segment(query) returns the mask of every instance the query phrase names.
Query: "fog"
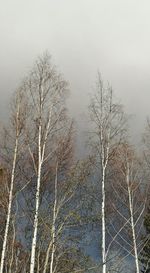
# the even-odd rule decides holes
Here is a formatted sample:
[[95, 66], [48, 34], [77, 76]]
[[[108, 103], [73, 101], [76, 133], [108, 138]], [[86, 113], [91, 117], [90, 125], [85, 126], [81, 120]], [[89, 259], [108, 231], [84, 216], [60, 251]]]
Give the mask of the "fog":
[[[34, 126], [33, 133], [28, 131], [21, 135], [23, 121], [18, 114], [16, 120], [16, 136], [14, 150], [14, 154], [11, 153], [11, 146], [6, 138], [6, 152], [10, 151], [7, 156], [0, 157], [1, 198], [2, 234], [0, 243], [2, 248], [1, 271], [20, 270], [18, 264], [26, 271], [23, 267], [34, 269], [34, 264], [39, 270], [48, 267], [54, 272], [61, 259], [61, 266], [67, 268], [70, 260], [77, 272], [86, 271], [90, 263], [98, 270], [104, 266], [117, 268], [118, 264], [124, 267], [126, 273], [128, 266], [132, 270], [134, 260], [131, 256], [135, 257], [136, 267], [138, 260], [142, 262], [141, 256], [149, 239], [145, 236], [148, 226], [143, 226], [144, 215], [147, 206], [148, 194], [145, 190], [149, 181], [149, 172], [142, 162], [143, 156], [137, 162], [131, 147], [126, 145], [111, 146], [111, 131], [109, 127], [109, 117], [106, 126], [100, 126], [100, 144], [98, 148], [98, 159], [86, 162], [72, 163], [72, 152], [74, 143], [76, 143], [75, 155], [80, 159], [90, 151], [85, 147], [87, 130], [89, 130], [88, 115], [88, 107], [90, 96], [94, 91], [97, 71], [100, 72], [105, 83], [109, 82], [113, 89], [116, 97], [124, 105], [125, 111], [132, 117], [129, 121], [131, 140], [139, 149], [147, 118], [150, 114], [150, 0], [0, 0], [0, 124], [8, 119], [11, 96], [31, 69], [37, 57], [47, 51], [52, 57], [52, 62], [63, 75], [69, 84], [70, 94], [68, 101], [69, 112], [76, 121], [76, 140], [72, 139], [72, 131], [60, 123], [61, 106], [54, 99], [45, 116], [42, 97], [40, 101], [40, 116], [33, 115], [30, 127]], [[79, 257], [81, 248], [85, 249], [85, 259]], [[52, 111], [56, 104], [58, 112]], [[28, 148], [31, 158], [26, 154]], [[61, 126], [64, 132], [59, 134]], [[46, 117], [43, 123], [42, 116]], [[132, 243], [130, 235], [134, 238]], [[78, 266], [83, 269], [78, 271]], [[31, 264], [29, 260], [31, 255]]]
[[117, 96], [125, 106], [126, 111], [133, 115], [131, 126], [134, 137], [138, 139], [144, 127], [146, 116], [150, 115], [150, 56], [149, 52], [150, 46], [150, 2], [147, 0], [53, 0], [7, 0], [1, 1], [0, 18], [0, 31], [1, 35], [0, 52], [0, 92], [1, 96], [0, 105], [0, 111], [1, 119], [5, 117], [7, 112], [7, 106], [11, 95], [31, 67], [37, 56], [48, 50], [52, 57], [53, 62], [64, 75], [65, 79], [70, 82], [71, 95], [69, 101], [69, 107], [73, 116], [77, 119], [85, 113], [89, 98], [89, 94], [93, 89], [97, 71], [99, 69], [104, 79], [110, 82]]

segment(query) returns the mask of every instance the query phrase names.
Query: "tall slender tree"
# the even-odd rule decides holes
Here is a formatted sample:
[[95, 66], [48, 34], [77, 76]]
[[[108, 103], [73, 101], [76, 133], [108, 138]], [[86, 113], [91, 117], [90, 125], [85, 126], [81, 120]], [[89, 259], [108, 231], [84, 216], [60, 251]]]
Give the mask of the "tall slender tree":
[[[142, 227], [143, 221], [143, 216], [145, 208], [146, 202], [146, 195], [144, 189], [144, 177], [142, 171], [142, 165], [139, 159], [135, 154], [133, 147], [127, 143], [121, 143], [117, 150], [116, 155], [116, 159], [112, 162], [114, 163], [113, 167], [116, 169], [114, 182], [112, 185], [112, 193], [114, 194], [114, 198], [111, 203], [113, 208], [116, 215], [116, 221], [110, 222], [110, 228], [112, 231], [116, 229], [118, 230], [117, 236], [114, 237], [114, 241], [118, 244], [119, 248], [123, 246], [124, 253], [126, 254], [122, 257], [122, 261], [128, 257], [133, 257], [135, 266], [136, 273], [140, 272], [139, 254], [142, 249], [140, 238], [141, 234], [140, 232]], [[118, 221], [117, 215], [120, 219]], [[110, 233], [112, 233], [110, 229]]]
[[6, 224], [4, 234], [2, 252], [1, 256], [0, 273], [4, 273], [4, 264], [8, 239], [8, 236], [10, 225], [12, 208], [14, 188], [15, 178], [16, 169], [17, 161], [19, 146], [19, 142], [21, 138], [23, 129], [24, 129], [24, 124], [26, 116], [26, 106], [24, 98], [24, 95], [21, 89], [20, 90], [16, 92], [14, 101], [13, 102], [12, 112], [11, 119], [11, 126], [13, 129], [13, 134], [15, 131], [13, 142], [14, 142], [14, 146], [12, 160], [12, 165], [10, 178], [10, 182], [8, 206], [7, 214], [6, 219]]
[[62, 125], [62, 121], [65, 120], [65, 100], [66, 96], [67, 84], [56, 70], [54, 66], [51, 64], [49, 56], [46, 53], [44, 56], [38, 59], [32, 71], [28, 77], [25, 81], [24, 86], [24, 92], [27, 94], [29, 106], [30, 104], [31, 113], [26, 130], [28, 148], [33, 164], [35, 173], [36, 187], [35, 204], [35, 208], [33, 230], [33, 236], [32, 241], [31, 254], [30, 273], [34, 273], [35, 267], [35, 260], [38, 232], [39, 213], [41, 184], [43, 178], [43, 174], [44, 166], [48, 160], [51, 156], [55, 147], [55, 141], [52, 141], [56, 135], [55, 132], [61, 130]]
[[106, 210], [107, 196], [106, 192], [107, 176], [107, 172], [109, 168], [109, 162], [115, 148], [120, 142], [123, 135], [125, 131], [125, 118], [123, 110], [121, 104], [115, 103], [112, 88], [109, 86], [105, 87], [102, 81], [100, 74], [98, 72], [98, 78], [96, 88], [96, 92], [91, 101], [90, 108], [90, 113], [93, 124], [94, 129], [93, 129], [91, 145], [94, 147], [96, 154], [96, 166], [99, 173], [99, 182], [101, 194], [101, 216], [102, 224], [101, 233], [102, 237], [101, 242], [102, 269], [102, 272], [105, 273], [107, 272], [106, 267], [107, 260], [106, 237]]

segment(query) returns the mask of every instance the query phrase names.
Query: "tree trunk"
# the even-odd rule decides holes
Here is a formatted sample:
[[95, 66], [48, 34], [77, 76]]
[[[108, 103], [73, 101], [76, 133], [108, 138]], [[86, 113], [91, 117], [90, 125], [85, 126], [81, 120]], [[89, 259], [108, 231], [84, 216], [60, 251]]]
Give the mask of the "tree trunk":
[[41, 133], [42, 129], [41, 122], [40, 120], [39, 130], [38, 143], [38, 170], [37, 181], [36, 198], [36, 204], [34, 220], [34, 232], [32, 242], [31, 254], [30, 269], [30, 273], [34, 273], [35, 261], [35, 255], [37, 240], [38, 221], [39, 209], [40, 193], [41, 175], [42, 160], [41, 157]]
[[51, 254], [50, 269], [50, 273], [53, 273], [54, 256], [55, 252], [55, 244], [56, 230], [56, 226], [55, 228], [56, 222], [56, 216], [57, 200], [57, 191], [58, 175], [58, 162], [56, 165], [56, 169], [55, 184], [55, 197], [53, 211], [53, 217], [52, 232], [52, 250]]
[[133, 214], [133, 207], [132, 200], [131, 191], [129, 177], [129, 166], [127, 166], [127, 180], [128, 190], [129, 206], [131, 220], [132, 236], [133, 240], [133, 244], [135, 259], [136, 273], [140, 273], [138, 258], [137, 245], [135, 231], [134, 219]]
[[6, 251], [6, 247], [8, 238], [8, 234], [10, 223], [11, 214], [12, 204], [13, 196], [14, 180], [15, 172], [17, 156], [18, 146], [18, 135], [16, 138], [14, 154], [13, 163], [12, 171], [11, 176], [11, 182], [9, 196], [9, 200], [7, 216], [5, 231], [3, 243], [1, 258], [0, 271], [0, 273], [3, 273], [4, 269], [4, 263]]
[[106, 237], [105, 222], [105, 167], [103, 167], [103, 171], [102, 184], [102, 269], [103, 267], [102, 272], [105, 273], [106, 273]]

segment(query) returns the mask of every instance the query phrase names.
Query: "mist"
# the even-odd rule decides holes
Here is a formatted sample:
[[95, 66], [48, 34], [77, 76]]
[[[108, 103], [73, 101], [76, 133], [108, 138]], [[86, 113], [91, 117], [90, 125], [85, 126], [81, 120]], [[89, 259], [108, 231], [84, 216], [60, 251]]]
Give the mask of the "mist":
[[65, 0], [61, 1], [55, 0], [39, 0], [21, 1], [17, 0], [1, 2], [0, 19], [0, 31], [1, 35], [0, 56], [0, 91], [1, 95], [0, 106], [0, 116], [4, 118], [7, 114], [7, 108], [11, 95], [26, 75], [30, 69], [37, 56], [48, 50], [52, 57], [53, 62], [57, 65], [60, 71], [69, 82], [71, 93], [69, 101], [69, 108], [73, 116], [78, 120], [80, 115], [85, 114], [87, 106], [89, 102], [89, 93], [92, 93], [98, 68], [105, 81], [111, 84], [117, 96], [125, 106], [125, 110], [133, 115], [133, 122], [131, 122], [132, 135], [139, 140], [139, 136], [144, 128], [146, 118], [149, 114], [150, 86], [150, 57], [149, 53], [150, 43], [150, 20], [149, 16], [150, 8], [150, 4], [148, 0], [143, 1], [131, 0], [124, 1], [116, 0], [112, 1], [108, 0], [82, 0], [78, 1], [70, 0]]
[[[0, 32], [1, 36], [0, 51], [0, 123], [1, 133], [0, 148], [0, 217], [1, 224], [0, 248], [1, 252], [0, 273], [9, 272], [59, 272], [109, 272], [139, 272], [145, 267], [149, 269], [149, 259], [142, 261], [141, 257], [149, 257], [149, 203], [149, 151], [150, 123], [145, 136], [145, 147], [142, 138], [147, 123], [146, 120], [150, 115], [150, 1], [145, 0], [15, 0], [1, 1], [0, 18]], [[99, 77], [98, 85], [99, 89], [95, 90], [98, 70], [106, 87], [105, 89]], [[12, 98], [14, 103], [10, 123], [8, 122]], [[13, 95], [24, 79], [26, 80], [21, 90]], [[67, 81], [69, 88], [69, 97], [66, 91]], [[6, 129], [2, 130], [1, 123], [6, 124]], [[94, 100], [89, 109], [90, 97]], [[96, 90], [99, 97], [94, 96]], [[28, 73], [33, 69], [33, 74]]]

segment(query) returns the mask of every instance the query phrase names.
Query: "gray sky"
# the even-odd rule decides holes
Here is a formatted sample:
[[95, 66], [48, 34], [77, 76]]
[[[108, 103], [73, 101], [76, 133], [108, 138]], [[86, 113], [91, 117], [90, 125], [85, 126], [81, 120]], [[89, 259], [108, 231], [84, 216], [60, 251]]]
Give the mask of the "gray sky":
[[0, 114], [2, 118], [6, 110], [8, 99], [14, 90], [33, 63], [37, 56], [46, 50], [48, 50], [52, 56], [54, 62], [70, 83], [72, 93], [71, 97], [70, 108], [72, 108], [73, 115], [83, 112], [88, 100], [88, 96], [94, 83], [97, 69], [101, 71], [103, 77], [111, 83], [117, 95], [125, 105], [128, 112], [136, 115], [133, 123], [136, 130], [136, 136], [140, 133], [145, 117], [150, 114], [150, 0], [12, 0], [0, 0], [1, 7], [0, 12], [0, 92], [1, 96], [0, 105]]

